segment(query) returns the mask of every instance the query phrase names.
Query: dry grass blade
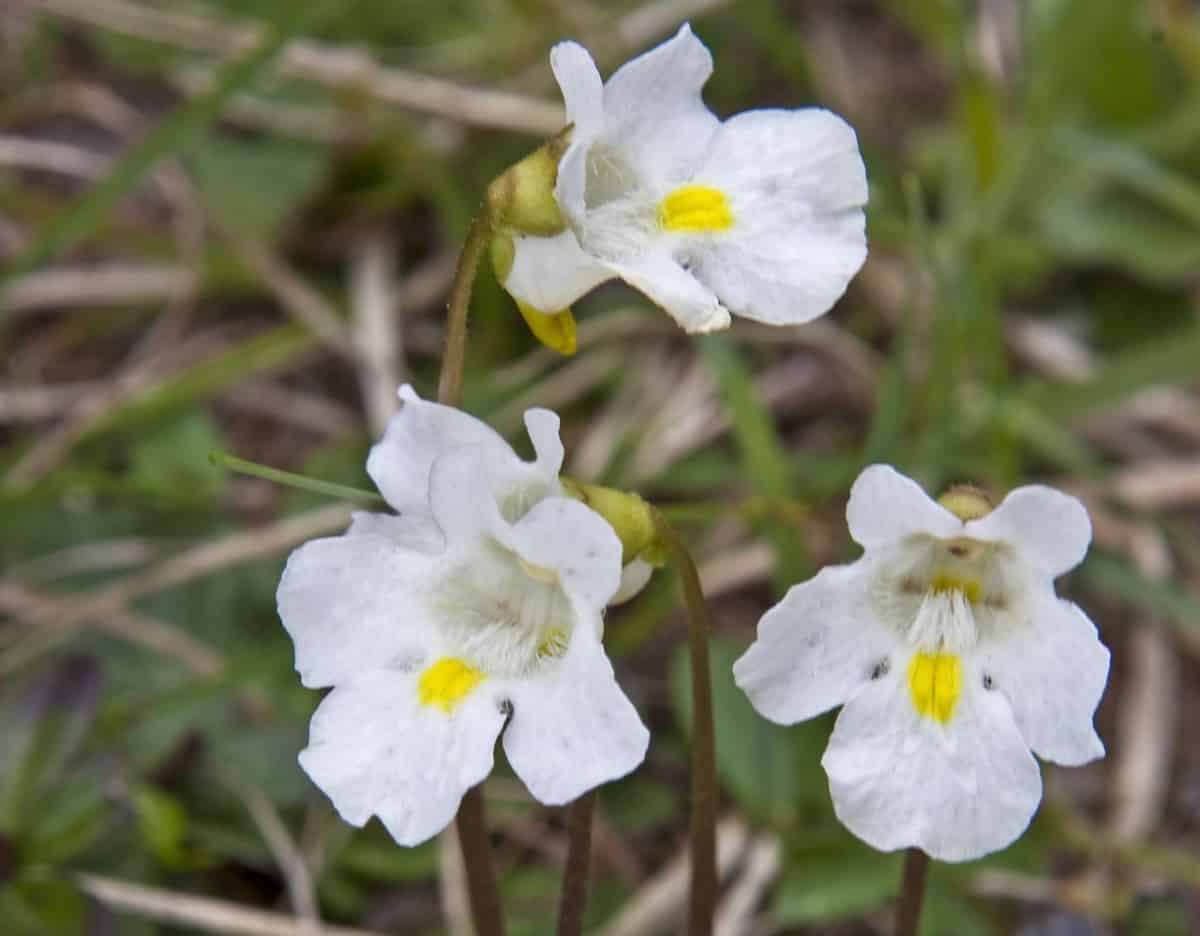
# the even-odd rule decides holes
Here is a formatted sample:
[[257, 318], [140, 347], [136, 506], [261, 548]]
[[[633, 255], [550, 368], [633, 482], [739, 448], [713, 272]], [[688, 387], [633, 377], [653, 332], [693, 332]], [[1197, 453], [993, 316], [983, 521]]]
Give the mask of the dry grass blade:
[[305, 856], [298, 847], [271, 800], [259, 789], [224, 770], [222, 775], [226, 783], [241, 799], [268, 847], [286, 883], [290, 903], [299, 920], [297, 931], [300, 936], [316, 936], [323, 931], [312, 877]]
[[[631, 897], [617, 917], [604, 928], [601, 936], [645, 936], [669, 927], [680, 920], [684, 914], [688, 898], [688, 855], [684, 852], [675, 858]], [[719, 823], [717, 829], [717, 866], [719, 878], [725, 879], [741, 859], [749, 840], [748, 828], [737, 818], [726, 818]]]
[[197, 274], [183, 266], [115, 263], [92, 268], [59, 268], [32, 273], [14, 280], [0, 298], [0, 312], [19, 313], [60, 308], [86, 308], [177, 301], [192, 295], [199, 284]]
[[[242, 907], [234, 903], [211, 898], [198, 897], [164, 889], [143, 886], [97, 875], [84, 873], [76, 876], [76, 881], [84, 892], [116, 911], [165, 923], [191, 927], [205, 932], [243, 936], [295, 936], [304, 932], [303, 924], [293, 917], [283, 914]], [[325, 926], [320, 929], [321, 936], [385, 936], [377, 931], [341, 926]]]
[[55, 636], [51, 644], [56, 645], [69, 637], [69, 631], [87, 620], [92, 621], [98, 630], [142, 646], [166, 657], [177, 660], [195, 674], [203, 676], [215, 676], [224, 669], [224, 660], [216, 651], [185, 633], [153, 617], [121, 607], [112, 607], [98, 613], [85, 599], [59, 598], [39, 593], [15, 584], [0, 582], [0, 610], [39, 626], [56, 628], [64, 632]]
[[714, 929], [714, 936], [747, 936], [754, 932], [756, 912], [765, 894], [772, 886], [781, 869], [783, 850], [782, 841], [775, 835], [759, 835], [751, 844], [741, 872], [730, 885], [726, 896], [719, 906]]
[[[279, 57], [277, 68], [287, 75], [371, 96], [382, 102], [468, 124], [541, 136], [550, 136], [563, 127], [563, 112], [557, 104], [509, 92], [466, 87], [452, 82], [379, 65], [365, 52], [298, 40], [290, 43]], [[23, 0], [33, 8], [71, 21], [222, 56], [231, 56], [255, 46], [263, 31], [255, 24], [228, 25], [208, 16], [163, 10], [126, 0]]]

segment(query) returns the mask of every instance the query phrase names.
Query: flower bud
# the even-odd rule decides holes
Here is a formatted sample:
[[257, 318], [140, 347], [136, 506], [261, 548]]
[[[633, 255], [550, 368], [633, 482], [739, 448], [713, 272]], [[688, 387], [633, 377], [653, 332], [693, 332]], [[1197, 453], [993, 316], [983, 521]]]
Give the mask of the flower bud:
[[494, 229], [512, 231], [535, 236], [551, 236], [561, 233], [566, 226], [554, 194], [559, 162], [568, 144], [569, 128], [511, 167], [489, 185], [486, 198], [487, 208]]

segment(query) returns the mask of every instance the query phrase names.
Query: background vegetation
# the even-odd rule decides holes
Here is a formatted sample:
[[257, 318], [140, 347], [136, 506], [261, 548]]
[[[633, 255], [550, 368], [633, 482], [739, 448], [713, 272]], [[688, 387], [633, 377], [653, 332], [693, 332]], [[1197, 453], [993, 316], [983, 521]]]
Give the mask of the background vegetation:
[[[462, 933], [462, 881], [452, 846], [398, 849], [375, 822], [360, 832], [341, 824], [295, 764], [318, 694], [300, 688], [272, 595], [288, 549], [346, 523], [346, 503], [226, 473], [208, 458], [216, 450], [364, 488], [363, 459], [402, 378], [432, 396], [452, 258], [487, 181], [556, 128], [560, 116], [545, 53], [562, 36], [585, 41], [607, 70], [691, 20], [718, 62], [706, 99], [721, 116], [756, 106], [831, 106], [858, 127], [871, 178], [870, 261], [833, 314], [809, 327], [771, 330], [748, 325], [696, 342], [622, 286], [606, 287], [579, 304], [580, 351], [568, 360], [538, 349], [488, 271], [479, 277], [465, 405], [512, 437], [531, 403], [560, 410], [573, 475], [639, 491], [672, 511], [697, 550], [714, 608], [726, 933], [885, 933], [900, 866], [856, 841], [835, 822], [819, 760], [832, 719], [783, 731], [756, 717], [730, 682], [729, 665], [786, 585], [854, 554], [842, 519], [847, 486], [864, 464], [888, 460], [935, 489], [964, 479], [1003, 489], [1042, 478], [1083, 496], [1096, 522], [1095, 550], [1061, 588], [1090, 612], [1114, 652], [1114, 674], [1099, 720], [1109, 759], [1079, 770], [1046, 769], [1047, 798], [1028, 836], [992, 860], [933, 870], [925, 933], [1200, 932], [1200, 670], [1200, 21], [1188, 0], [795, 0], [455, 0], [373, 3], [266, 0], [6, 0], [0, 8], [0, 877], [3, 933], [291, 932], [292, 917], [380, 932]], [[669, 920], [683, 904], [674, 868], [685, 830], [688, 719], [683, 629], [669, 576], [661, 573], [641, 597], [609, 618], [606, 643], [654, 738], [645, 768], [602, 792], [591, 918], [608, 935], [652, 933], [656, 905]], [[513, 933], [550, 933], [564, 843], [561, 813], [536, 807], [502, 764], [487, 786]]]

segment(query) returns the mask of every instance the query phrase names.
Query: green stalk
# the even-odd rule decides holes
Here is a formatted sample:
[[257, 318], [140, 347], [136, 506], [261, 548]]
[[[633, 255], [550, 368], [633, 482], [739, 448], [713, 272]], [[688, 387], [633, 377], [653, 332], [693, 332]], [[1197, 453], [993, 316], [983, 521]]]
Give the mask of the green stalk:
[[[487, 828], [485, 806], [481, 788], [477, 787], [467, 791], [461, 803], [455, 822], [461, 845], [466, 872], [473, 921], [477, 936], [504, 936], [503, 915]], [[478, 265], [491, 233], [491, 223], [485, 208], [471, 223], [458, 262], [448, 307], [448, 323], [437, 400], [444, 405], [457, 407], [461, 405], [469, 306]]]
[[660, 511], [652, 508], [657, 534], [678, 576], [688, 616], [693, 718], [692, 761], [692, 811], [690, 821], [690, 874], [688, 924], [688, 936], [711, 936], [718, 887], [715, 826], [717, 793], [715, 762], [715, 740], [708, 641], [711, 625], [696, 566], [682, 538]]
[[925, 853], [917, 848], [908, 848], [905, 854], [900, 900], [897, 910], [895, 936], [916, 936], [925, 892], [929, 859]]
[[445, 405], [457, 407], [461, 405], [469, 306], [473, 285], [480, 260], [491, 235], [491, 223], [486, 208], [482, 208], [470, 225], [458, 262], [448, 307], [447, 330], [437, 399]]
[[558, 936], [582, 936], [587, 896], [591, 848], [591, 833], [598, 790], [594, 789], [583, 794], [569, 807], [567, 823], [569, 844], [559, 908]]
[[347, 500], [355, 500], [374, 505], [386, 505], [385, 499], [377, 493], [321, 480], [271, 467], [247, 460], [225, 453], [213, 451], [209, 456], [210, 462], [241, 474], [259, 478], [288, 487]]

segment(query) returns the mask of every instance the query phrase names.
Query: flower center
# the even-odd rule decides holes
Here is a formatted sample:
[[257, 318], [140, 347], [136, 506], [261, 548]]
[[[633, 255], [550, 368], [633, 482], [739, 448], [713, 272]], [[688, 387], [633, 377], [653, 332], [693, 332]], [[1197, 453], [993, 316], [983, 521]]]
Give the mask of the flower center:
[[658, 208], [659, 225], [666, 231], [688, 233], [713, 233], [727, 230], [733, 226], [734, 218], [728, 199], [724, 192], [714, 188], [696, 185], [686, 185], [674, 190], [663, 199]]
[[485, 541], [470, 557], [446, 574], [433, 590], [432, 601], [447, 643], [467, 666], [484, 674], [504, 677], [524, 675], [565, 652], [574, 624], [574, 612], [555, 571], [531, 563], [495, 541]]
[[953, 654], [941, 653], [932, 654], [918, 653], [913, 656], [908, 669], [908, 682], [913, 706], [919, 714], [945, 724], [952, 719], [961, 691], [961, 666], [959, 658]]
[[1028, 591], [1028, 573], [1017, 557], [1005, 546], [958, 537], [944, 540], [922, 535], [908, 538], [882, 555], [873, 577], [872, 600], [879, 617], [914, 648], [927, 653], [963, 653], [989, 637], [1020, 627], [1027, 617], [1023, 597]]

